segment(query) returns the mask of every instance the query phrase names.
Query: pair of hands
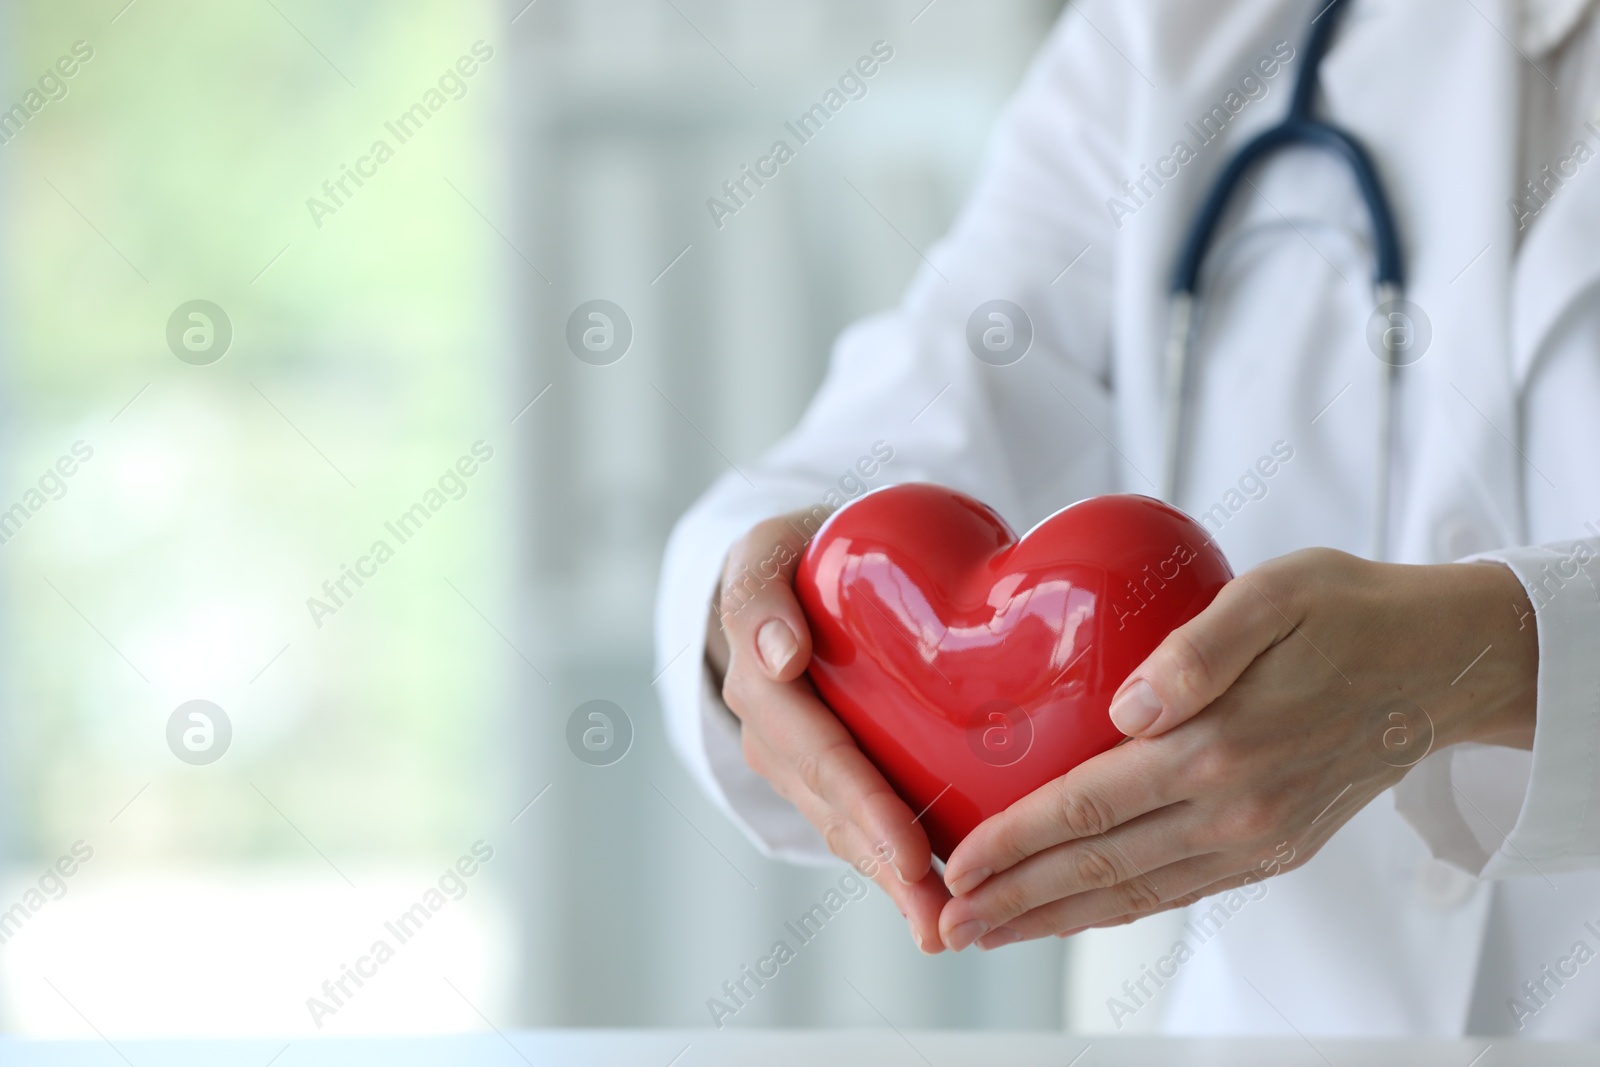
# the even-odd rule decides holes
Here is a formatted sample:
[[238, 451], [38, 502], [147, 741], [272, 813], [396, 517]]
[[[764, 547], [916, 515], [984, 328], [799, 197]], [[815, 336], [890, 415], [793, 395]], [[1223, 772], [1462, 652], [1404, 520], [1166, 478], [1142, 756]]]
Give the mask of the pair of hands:
[[[1532, 747], [1538, 645], [1527, 595], [1510, 569], [1491, 563], [1414, 566], [1375, 563], [1332, 550], [1311, 548], [1270, 561], [1228, 583], [1209, 607], [1170, 635], [1123, 684], [1111, 706], [1112, 721], [1132, 740], [1077, 767], [976, 827], [937, 872], [923, 828], [804, 678], [812, 641], [791, 583], [803, 544], [787, 515], [755, 526], [730, 552], [708, 632], [707, 657], [741, 726], [744, 757], [819, 831], [835, 856], [876, 867], [874, 879], [896, 903], [923, 952], [984, 948], [1123, 923], [1299, 867], [1362, 807], [1401, 779], [1429, 751], [1465, 741]], [[740, 582], [737, 604], [725, 593]]]

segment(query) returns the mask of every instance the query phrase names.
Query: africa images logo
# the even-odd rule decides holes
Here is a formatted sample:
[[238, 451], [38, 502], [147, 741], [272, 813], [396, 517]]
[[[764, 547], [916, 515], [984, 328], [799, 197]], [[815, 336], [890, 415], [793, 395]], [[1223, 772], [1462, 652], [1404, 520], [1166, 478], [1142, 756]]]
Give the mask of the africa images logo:
[[863, 100], [869, 93], [868, 83], [895, 55], [894, 48], [882, 39], [871, 45], [870, 54], [862, 56], [838, 78], [836, 87], [830, 87], [818, 101], [792, 121], [784, 123], [784, 128], [796, 140], [793, 146], [784, 138], [774, 141], [767, 153], [756, 160], [754, 166], [742, 163], [738, 175], [723, 182], [721, 190], [724, 198], [708, 197], [706, 207], [718, 230], [723, 228], [727, 217], [738, 214], [769, 181], [776, 178], [782, 168], [796, 158], [798, 148], [807, 144], [821, 133], [822, 129], [852, 101]]
[[1126, 219], [1136, 214], [1169, 182], [1178, 178], [1183, 168], [1199, 156], [1203, 150], [1221, 138], [1229, 124], [1251, 103], [1265, 99], [1269, 94], [1271, 80], [1297, 55], [1293, 46], [1281, 40], [1273, 46], [1272, 51], [1259, 57], [1226, 93], [1221, 101], [1197, 120], [1185, 122], [1184, 129], [1195, 140], [1192, 145], [1187, 137], [1175, 140], [1169, 153], [1152, 164], [1141, 164], [1139, 176], [1122, 182], [1121, 195], [1107, 198], [1106, 208], [1111, 219], [1120, 231]]
[[376, 177], [380, 167], [395, 158], [398, 148], [413, 139], [431, 119], [452, 101], [460, 101], [468, 94], [469, 82], [494, 56], [494, 48], [481, 39], [471, 46], [469, 55], [462, 55], [438, 77], [435, 85], [426, 89], [418, 100], [384, 125], [388, 138], [380, 136], [373, 141], [366, 152], [355, 159], [353, 164], [341, 164], [339, 174], [323, 182], [320, 196], [307, 197], [306, 205], [312, 222], [320, 231], [326, 217], [337, 214], [368, 181]]

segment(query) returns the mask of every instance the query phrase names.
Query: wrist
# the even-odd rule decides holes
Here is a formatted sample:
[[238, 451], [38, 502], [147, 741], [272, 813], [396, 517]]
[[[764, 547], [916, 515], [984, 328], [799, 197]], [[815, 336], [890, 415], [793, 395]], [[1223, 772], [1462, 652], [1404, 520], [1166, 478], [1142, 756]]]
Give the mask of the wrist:
[[1464, 637], [1449, 644], [1468, 657], [1446, 688], [1442, 705], [1445, 721], [1438, 744], [1473, 743], [1532, 749], [1536, 714], [1539, 651], [1534, 609], [1520, 580], [1510, 568], [1493, 560], [1440, 566], [1448, 589], [1440, 623], [1454, 620]]

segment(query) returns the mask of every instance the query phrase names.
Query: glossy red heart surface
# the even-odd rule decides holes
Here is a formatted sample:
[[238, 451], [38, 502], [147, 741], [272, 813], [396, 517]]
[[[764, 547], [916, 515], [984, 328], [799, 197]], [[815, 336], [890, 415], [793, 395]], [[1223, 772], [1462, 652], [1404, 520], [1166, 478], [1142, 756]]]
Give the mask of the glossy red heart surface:
[[1201, 611], [1233, 575], [1225, 557], [1200, 524], [1164, 502], [1134, 494], [1090, 498], [1056, 512], [1020, 539], [993, 509], [964, 494], [933, 484], [908, 483], [869, 492], [833, 514], [804, 549], [794, 584], [811, 629], [814, 649], [808, 672], [819, 694], [924, 825], [935, 853], [944, 859], [979, 822], [1124, 738], [1107, 714], [1115, 690], [1169, 632]]

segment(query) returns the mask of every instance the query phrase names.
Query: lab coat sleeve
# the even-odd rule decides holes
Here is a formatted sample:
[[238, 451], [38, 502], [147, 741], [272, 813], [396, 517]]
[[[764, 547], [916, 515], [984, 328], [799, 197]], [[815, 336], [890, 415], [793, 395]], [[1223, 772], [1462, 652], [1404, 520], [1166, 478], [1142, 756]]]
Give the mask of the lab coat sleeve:
[[1427, 756], [1396, 788], [1396, 808], [1422, 837], [1434, 855], [1484, 879], [1548, 875], [1564, 871], [1600, 868], [1600, 815], [1596, 795], [1600, 765], [1600, 546], [1591, 540], [1492, 551], [1470, 558], [1508, 565], [1523, 584], [1536, 610], [1523, 624], [1537, 627], [1538, 657], [1535, 739], [1531, 753], [1497, 746], [1459, 745]]
[[[795, 430], [759, 459], [726, 472], [676, 525], [665, 554], [656, 610], [657, 670], [668, 735], [676, 751], [712, 800], [766, 853], [796, 862], [824, 861], [828, 855], [818, 834], [743, 762], [738, 722], [722, 701], [703, 659], [709, 608], [730, 545], [759, 520], [856, 496], [870, 486], [933, 480], [989, 502], [1019, 530], [1081, 497], [1115, 489], [1108, 386], [1110, 253], [1116, 233], [1105, 203], [1128, 172], [1121, 139], [1131, 98], [1126, 17], [1112, 4], [1091, 3], [1095, 24], [1067, 9], [1001, 119], [977, 185], [948, 237], [931, 248], [901, 307], [852, 326], [835, 343], [825, 380]], [[980, 306], [999, 297], [1021, 306], [1033, 330], [1032, 346], [1021, 360], [1006, 367], [979, 361], [969, 344], [969, 321]]]

